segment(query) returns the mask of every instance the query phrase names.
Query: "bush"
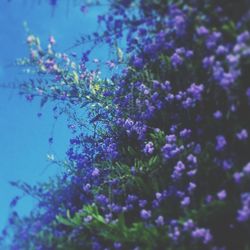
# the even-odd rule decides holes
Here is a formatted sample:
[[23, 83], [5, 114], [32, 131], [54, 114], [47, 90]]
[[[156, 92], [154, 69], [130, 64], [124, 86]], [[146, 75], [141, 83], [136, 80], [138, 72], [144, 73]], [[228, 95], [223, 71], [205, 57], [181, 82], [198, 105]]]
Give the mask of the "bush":
[[[20, 183], [13, 183], [27, 193], [36, 197], [39, 201], [35, 210], [27, 217], [20, 218], [16, 212], [10, 219], [9, 232], [12, 236], [11, 249], [160, 249], [196, 250], [205, 249], [221, 250], [250, 249], [250, 172], [249, 139], [250, 119], [248, 115], [250, 102], [249, 68], [250, 64], [250, 5], [248, 0], [229, 1], [169, 0], [120, 0], [111, 2], [108, 13], [97, 18], [104, 30], [102, 34], [96, 33], [80, 39], [78, 44], [91, 41], [94, 47], [103, 42], [115, 51], [114, 57], [105, 63], [109, 69], [109, 79], [101, 79], [99, 72], [98, 60], [94, 60], [98, 67], [88, 69], [91, 49], [83, 52], [80, 62], [74, 62], [74, 56], [54, 52], [54, 38], [50, 38], [48, 47], [43, 50], [37, 37], [29, 34], [27, 41], [30, 49], [30, 57], [17, 62], [33, 71], [40, 77], [22, 84], [21, 92], [30, 100], [40, 95], [42, 107], [48, 100], [56, 101], [55, 113], [66, 112], [71, 120], [73, 135], [67, 155], [68, 161], [58, 162], [63, 168], [62, 174], [50, 181], [33, 187]], [[77, 109], [83, 109], [88, 118], [87, 123], [78, 115]]]

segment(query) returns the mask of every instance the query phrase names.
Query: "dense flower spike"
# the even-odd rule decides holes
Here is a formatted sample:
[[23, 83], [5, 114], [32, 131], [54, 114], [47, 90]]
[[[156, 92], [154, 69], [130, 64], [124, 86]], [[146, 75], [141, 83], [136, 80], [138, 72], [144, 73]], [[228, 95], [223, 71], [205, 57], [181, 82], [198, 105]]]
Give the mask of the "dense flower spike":
[[[78, 62], [76, 54], [55, 53], [55, 38], [50, 36], [48, 46], [44, 49], [35, 35], [28, 35], [27, 42], [31, 52], [29, 58], [17, 61], [29, 71], [38, 74], [40, 80], [34, 79], [23, 84], [21, 92], [31, 101], [35, 96], [41, 96], [41, 107], [49, 100], [58, 102], [54, 110], [56, 120], [62, 111], [69, 115], [69, 126], [73, 134], [65, 162], [52, 161], [63, 166], [62, 174], [49, 182], [32, 187], [27, 184], [11, 183], [38, 199], [38, 207], [27, 217], [21, 218], [14, 212], [10, 218], [8, 227], [4, 234], [9, 233], [13, 240], [9, 249], [73, 249], [138, 249], [237, 250], [249, 250], [250, 218], [250, 138], [250, 120], [248, 114], [250, 107], [250, 32], [250, 2], [246, 0], [231, 1], [199, 0], [176, 1], [150, 0], [120, 0], [111, 2], [108, 13], [97, 18], [103, 31], [81, 39], [78, 44], [91, 42], [93, 46], [82, 53]], [[95, 58], [91, 64], [91, 51], [102, 42], [115, 51], [113, 57], [104, 62]], [[110, 79], [102, 79], [100, 74], [101, 64], [108, 70]], [[12, 208], [20, 198], [16, 196], [11, 203]], [[79, 7], [84, 13], [90, 4]], [[82, 118], [80, 110], [84, 110], [86, 117]]]

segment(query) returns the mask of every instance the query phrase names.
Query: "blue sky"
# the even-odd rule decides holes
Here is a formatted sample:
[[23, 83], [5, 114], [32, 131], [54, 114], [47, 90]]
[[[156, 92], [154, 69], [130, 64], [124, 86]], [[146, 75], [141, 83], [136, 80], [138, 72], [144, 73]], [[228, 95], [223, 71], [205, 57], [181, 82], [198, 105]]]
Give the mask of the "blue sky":
[[[55, 124], [51, 110], [51, 105], [49, 105], [42, 110], [43, 116], [38, 118], [36, 113], [40, 112], [39, 101], [29, 103], [15, 91], [0, 88], [0, 199], [1, 203], [0, 210], [0, 229], [6, 223], [9, 212], [9, 202], [19, 192], [8, 184], [9, 180], [20, 180], [32, 183], [45, 180], [61, 170], [54, 165], [47, 167], [47, 154], [54, 153], [59, 159], [63, 159], [68, 144], [68, 140], [70, 136], [65, 120], [62, 116]], [[40, 37], [42, 42], [46, 43], [49, 36], [53, 34], [57, 40], [57, 50], [64, 50], [71, 46], [80, 35], [88, 33], [95, 30], [97, 26], [96, 21], [96, 15], [103, 11], [100, 7], [89, 10], [85, 15], [80, 11], [79, 6], [73, 4], [74, 1], [69, 1], [71, 4], [68, 9], [68, 0], [62, 0], [57, 8], [53, 10], [47, 1], [31, 0], [13, 0], [10, 2], [3, 0], [0, 1], [0, 83], [10, 82], [14, 82], [23, 77], [16, 68], [8, 66], [18, 57], [26, 56], [27, 50], [25, 43], [25, 31], [23, 27], [23, 22], [26, 21], [31, 31]], [[19, 204], [18, 209], [21, 214], [26, 214], [31, 210], [34, 203], [30, 198], [25, 198]], [[51, 147], [47, 141], [52, 132], [53, 126], [55, 126], [53, 134], [55, 142]]]

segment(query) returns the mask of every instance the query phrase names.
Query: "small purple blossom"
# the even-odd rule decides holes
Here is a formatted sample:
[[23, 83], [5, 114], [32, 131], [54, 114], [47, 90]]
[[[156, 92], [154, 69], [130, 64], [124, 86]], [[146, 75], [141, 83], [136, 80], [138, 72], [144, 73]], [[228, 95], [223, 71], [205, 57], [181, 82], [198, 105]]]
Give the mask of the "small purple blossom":
[[197, 34], [201, 36], [205, 36], [209, 34], [209, 30], [205, 27], [203, 26], [201, 26], [196, 29]]
[[217, 193], [217, 196], [219, 200], [224, 200], [226, 198], [227, 194], [228, 193], [224, 190], [221, 190], [221, 191]]
[[212, 236], [209, 229], [201, 228], [196, 228], [196, 229], [192, 231], [192, 237], [196, 239], [201, 239], [205, 245], [206, 244], [208, 243], [212, 240]]
[[148, 155], [151, 155], [154, 151], [154, 146], [153, 142], [148, 142], [145, 146], [143, 150], [144, 153]]
[[243, 176], [243, 173], [239, 172], [237, 172], [233, 174], [234, 181], [238, 184], [240, 183]]
[[194, 227], [194, 223], [192, 219], [189, 219], [183, 223], [183, 229], [184, 231], [188, 231], [192, 229]]
[[135, 57], [133, 63], [135, 67], [139, 69], [143, 68], [143, 59], [138, 57]]
[[159, 215], [155, 221], [156, 225], [159, 226], [163, 226], [164, 224], [164, 217], [160, 215], [160, 217]]
[[237, 212], [237, 220], [240, 222], [244, 222], [249, 220], [250, 218], [250, 193], [243, 193], [241, 196], [241, 201], [242, 205], [241, 210], [240, 208]]
[[93, 170], [91, 175], [94, 177], [95, 177], [99, 176], [100, 172], [101, 171], [97, 168], [93, 168], [95, 169]]
[[244, 166], [243, 171], [245, 174], [250, 174], [250, 162], [248, 163]]
[[181, 205], [184, 207], [188, 206], [190, 203], [190, 197], [186, 196], [186, 198], [185, 196], [181, 202]]
[[214, 112], [213, 117], [218, 120], [221, 118], [222, 118], [222, 112], [220, 110], [216, 110], [218, 111]]
[[121, 249], [122, 248], [122, 244], [119, 242], [115, 242], [114, 244], [114, 248], [117, 249]]
[[175, 53], [171, 56], [170, 61], [171, 59], [171, 64], [172, 64], [174, 68], [176, 68], [181, 65], [182, 65], [183, 61], [182, 57], [178, 54], [176, 53]]
[[242, 129], [241, 131], [236, 134], [237, 139], [243, 141], [241, 140], [246, 140], [248, 137], [248, 131], [246, 129]]
[[216, 136], [216, 150], [218, 151], [222, 151], [225, 147], [227, 143], [227, 142], [224, 136], [220, 135]]
[[149, 210], [142, 209], [140, 213], [141, 218], [145, 220], [148, 220], [151, 216], [151, 211]]

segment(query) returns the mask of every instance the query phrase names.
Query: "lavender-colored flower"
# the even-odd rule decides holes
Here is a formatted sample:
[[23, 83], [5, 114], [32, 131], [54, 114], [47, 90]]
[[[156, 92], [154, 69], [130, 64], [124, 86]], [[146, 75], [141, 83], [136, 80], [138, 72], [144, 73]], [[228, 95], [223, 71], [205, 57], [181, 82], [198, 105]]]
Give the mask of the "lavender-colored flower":
[[192, 182], [190, 182], [188, 186], [188, 190], [190, 193], [196, 188], [196, 184]]
[[205, 199], [206, 203], [210, 203], [213, 199], [213, 196], [211, 195], [207, 195]]
[[197, 164], [197, 157], [192, 154], [189, 154], [187, 157], [187, 161], [193, 164]]
[[140, 213], [141, 218], [145, 220], [148, 220], [151, 216], [151, 211], [149, 210], [142, 209]]
[[148, 155], [151, 155], [154, 151], [154, 146], [152, 142], [148, 142], [145, 146], [143, 150], [144, 153]]
[[216, 136], [216, 150], [218, 151], [222, 151], [225, 147], [227, 143], [227, 142], [224, 136], [220, 135]]
[[145, 207], [147, 203], [147, 200], [139, 200], [138, 202], [140, 207]]
[[93, 170], [91, 175], [94, 177], [95, 177], [99, 176], [100, 172], [101, 171], [97, 168], [93, 168], [95, 169]]
[[221, 190], [221, 191], [217, 193], [217, 196], [220, 200], [224, 200], [226, 198], [227, 194], [228, 193], [224, 190]]
[[133, 63], [135, 67], [139, 69], [143, 68], [143, 59], [138, 57], [135, 57]]
[[162, 194], [159, 192], [158, 191], [155, 195], [157, 200], [161, 200], [162, 198]]
[[233, 174], [234, 181], [237, 183], [240, 183], [243, 176], [243, 173], [239, 172], [237, 172]]
[[117, 249], [121, 249], [122, 248], [122, 244], [119, 242], [115, 242], [114, 244], [114, 248]]
[[89, 215], [84, 218], [84, 222], [89, 223], [93, 218], [93, 217]]
[[186, 128], [180, 131], [180, 136], [183, 138], [188, 138], [190, 136], [191, 132], [191, 130]]
[[173, 134], [169, 135], [167, 135], [166, 138], [166, 142], [168, 143], [172, 143], [176, 142], [176, 136]]
[[183, 229], [184, 231], [188, 231], [192, 229], [194, 227], [194, 223], [192, 219], [189, 219], [183, 223]]
[[248, 163], [244, 166], [243, 171], [245, 174], [250, 174], [250, 162]]
[[192, 237], [196, 239], [201, 239], [205, 245], [206, 244], [208, 243], [212, 240], [212, 236], [209, 229], [201, 228], [196, 228], [196, 229], [192, 231]]
[[190, 203], [190, 197], [186, 196], [186, 198], [185, 196], [181, 202], [181, 205], [184, 207], [188, 206]]
[[160, 215], [159, 215], [155, 221], [156, 225], [159, 226], [163, 226], [164, 224], [164, 217]]
[[210, 57], [206, 57], [202, 60], [203, 66], [205, 69], [206, 69], [210, 67], [214, 64], [215, 58], [214, 56], [208, 56]]
[[219, 45], [216, 51], [216, 54], [219, 55], [223, 55], [227, 53], [228, 51], [228, 50], [225, 46], [221, 45]]
[[246, 95], [250, 101], [250, 86], [248, 89], [247, 87], [246, 94]]
[[171, 230], [168, 234], [168, 235], [172, 240], [177, 241], [179, 239], [180, 235], [181, 234], [179, 229], [178, 226], [176, 226], [170, 229]]
[[246, 140], [248, 137], [248, 131], [246, 129], [242, 129], [241, 131], [236, 134], [237, 139], [242, 140]]
[[107, 205], [109, 201], [109, 200], [105, 195], [101, 194], [96, 196], [96, 201], [102, 205]]
[[173, 175], [172, 173], [171, 177], [176, 180], [180, 178], [182, 176], [184, 169], [185, 171], [185, 166], [183, 162], [182, 161], [178, 161], [175, 167], [174, 168]]
[[244, 32], [237, 36], [237, 41], [238, 43], [242, 43], [246, 42], [246, 39], [247, 41], [250, 37], [250, 35], [249, 31], [244, 31]]
[[243, 193], [241, 196], [241, 201], [242, 205], [241, 210], [240, 208], [237, 212], [237, 220], [240, 222], [244, 222], [249, 220], [250, 218], [250, 193]]
[[195, 53], [191, 50], [187, 50], [185, 54], [185, 55], [187, 58], [191, 58], [194, 54]]
[[228, 62], [230, 65], [237, 65], [239, 61], [239, 56], [237, 55], [229, 54], [229, 56], [228, 54], [226, 58]]
[[224, 170], [228, 170], [232, 168], [232, 161], [228, 160], [224, 160], [222, 163], [223, 168]]
[[88, 183], [84, 185], [83, 184], [83, 189], [85, 192], [89, 192], [91, 187], [92, 186]]
[[171, 56], [170, 61], [171, 59], [171, 63], [173, 66], [175, 68], [182, 64], [183, 62], [183, 60], [179, 54], [175, 53]]
[[198, 85], [194, 83], [193, 82], [187, 90], [188, 94], [189, 92], [195, 100], [199, 100], [201, 99], [201, 95], [204, 89], [204, 85], [202, 84]]
[[201, 36], [205, 36], [209, 34], [209, 30], [205, 27], [203, 26], [201, 26], [196, 29], [197, 34]]
[[135, 195], [133, 195], [129, 194], [126, 200], [127, 203], [132, 203], [136, 201], [137, 201], [138, 197]]
[[218, 120], [218, 119], [222, 118], [222, 112], [220, 110], [216, 110], [218, 111], [214, 112], [213, 117], [214, 115], [214, 118]]

